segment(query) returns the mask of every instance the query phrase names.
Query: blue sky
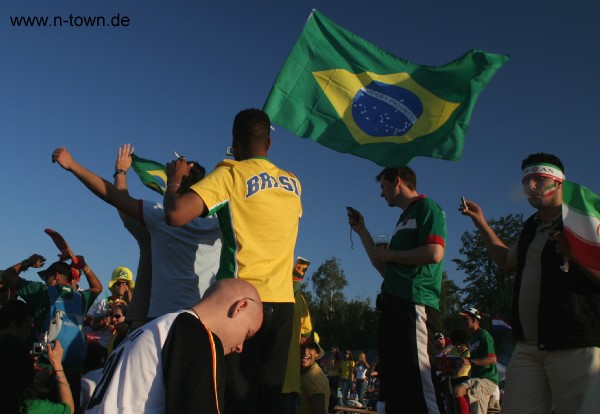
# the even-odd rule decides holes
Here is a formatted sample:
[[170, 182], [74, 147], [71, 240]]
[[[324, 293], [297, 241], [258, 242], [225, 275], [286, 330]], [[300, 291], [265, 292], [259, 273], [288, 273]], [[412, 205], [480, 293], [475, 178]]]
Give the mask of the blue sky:
[[[419, 2], [377, 1], [240, 1], [204, 2], [188, 0], [4, 0], [0, 9], [0, 44], [3, 63], [0, 67], [0, 159], [7, 187], [1, 209], [0, 231], [4, 239], [0, 267], [6, 267], [37, 251], [53, 261], [58, 251], [42, 230], [48, 226], [62, 233], [77, 253], [84, 255], [106, 286], [113, 268], [124, 265], [136, 269], [137, 245], [121, 224], [114, 209], [92, 195], [74, 177], [50, 162], [52, 150], [65, 145], [78, 161], [105, 178], [111, 179], [117, 148], [126, 142], [134, 145], [139, 156], [165, 162], [171, 160], [173, 149], [211, 169], [224, 157], [225, 147], [230, 145], [232, 119], [240, 109], [262, 106], [279, 70], [314, 7], [340, 25], [399, 57], [421, 64], [442, 65], [475, 48], [512, 56], [481, 95], [474, 110], [461, 162], [419, 158], [410, 163], [418, 174], [418, 190], [435, 199], [446, 210], [448, 231], [445, 269], [459, 286], [465, 278], [450, 260], [457, 257], [462, 233], [473, 229], [471, 222], [456, 211], [462, 195], [479, 203], [488, 217], [532, 212], [521, 193], [519, 164], [528, 153], [542, 151], [557, 153], [565, 163], [567, 178], [600, 193], [600, 184], [594, 172], [599, 151], [597, 102], [600, 97], [600, 84], [596, 81], [600, 68], [600, 5], [591, 1], [423, 1]], [[349, 283], [345, 296], [374, 298], [381, 280], [369, 263], [356, 235], [352, 249], [344, 206], [351, 205], [363, 212], [372, 233], [391, 232], [401, 210], [387, 207], [373, 178], [382, 169], [370, 161], [335, 152], [276, 127], [270, 158], [281, 167], [295, 172], [303, 184], [303, 214], [295, 253], [312, 261], [309, 275], [330, 256], [339, 258]], [[12, 27], [10, 16], [105, 16], [107, 20], [118, 13], [131, 19], [128, 27]], [[131, 195], [158, 201], [158, 196], [140, 185], [133, 173], [129, 180]], [[37, 278], [31, 270], [24, 277]]]

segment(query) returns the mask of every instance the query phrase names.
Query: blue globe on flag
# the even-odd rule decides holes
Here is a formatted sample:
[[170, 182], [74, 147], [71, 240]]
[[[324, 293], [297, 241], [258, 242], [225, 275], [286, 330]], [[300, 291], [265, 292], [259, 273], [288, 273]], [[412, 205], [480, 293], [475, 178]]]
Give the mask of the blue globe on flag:
[[367, 134], [373, 137], [403, 136], [408, 133], [423, 113], [423, 104], [416, 94], [404, 88], [395, 85], [391, 85], [376, 81], [374, 81], [357, 92], [352, 103], [352, 115], [357, 126]]

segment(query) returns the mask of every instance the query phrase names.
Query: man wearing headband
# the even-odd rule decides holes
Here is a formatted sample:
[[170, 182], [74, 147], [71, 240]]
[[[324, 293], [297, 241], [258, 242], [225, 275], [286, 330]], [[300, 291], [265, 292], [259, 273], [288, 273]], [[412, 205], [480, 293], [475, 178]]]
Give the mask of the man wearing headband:
[[[562, 231], [562, 184], [565, 179], [564, 167], [559, 158], [551, 154], [537, 153], [529, 156], [522, 163], [524, 192], [530, 204], [538, 211], [525, 221], [517, 243], [510, 248], [504, 244], [487, 223], [480, 207], [472, 201], [466, 201], [467, 209], [461, 207], [462, 214], [470, 217], [480, 232], [489, 254], [500, 269], [507, 272], [516, 271], [512, 318], [512, 324], [517, 343], [507, 370], [505, 394], [502, 406], [503, 414], [552, 412], [554, 406], [554, 413], [595, 413], [600, 403], [600, 303], [600, 286], [598, 273], [578, 263], [573, 257]], [[569, 266], [564, 265], [568, 258]]]

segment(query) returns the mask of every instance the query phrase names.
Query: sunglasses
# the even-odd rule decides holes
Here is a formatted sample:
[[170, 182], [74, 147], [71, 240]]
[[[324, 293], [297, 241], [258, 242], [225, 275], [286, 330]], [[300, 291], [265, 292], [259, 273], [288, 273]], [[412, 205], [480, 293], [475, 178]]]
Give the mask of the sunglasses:
[[114, 314], [110, 316], [113, 318], [116, 319], [120, 319], [124, 316], [119, 314], [118, 314]]
[[122, 281], [121, 282], [117, 282], [113, 285], [117, 286], [124, 285], [128, 285], [128, 282]]

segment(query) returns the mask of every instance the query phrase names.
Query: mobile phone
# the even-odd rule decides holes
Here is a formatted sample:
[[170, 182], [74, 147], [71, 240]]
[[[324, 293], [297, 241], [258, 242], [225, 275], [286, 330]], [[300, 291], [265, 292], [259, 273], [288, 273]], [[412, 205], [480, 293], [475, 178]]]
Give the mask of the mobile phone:
[[360, 218], [360, 213], [356, 210], [353, 208], [349, 206], [346, 207], [348, 216], [354, 220], [354, 221], [358, 221]]
[[230, 147], [226, 147], [226, 154], [227, 156], [231, 156], [235, 155], [233, 153], [233, 147], [229, 146]]
[[464, 197], [461, 197], [461, 206], [463, 210], [469, 210], [468, 205], [467, 206], [466, 201]]

